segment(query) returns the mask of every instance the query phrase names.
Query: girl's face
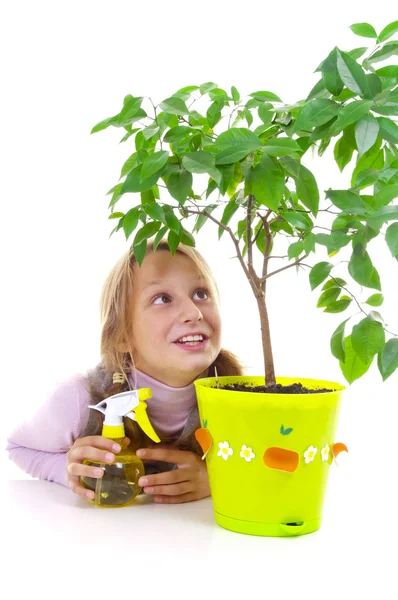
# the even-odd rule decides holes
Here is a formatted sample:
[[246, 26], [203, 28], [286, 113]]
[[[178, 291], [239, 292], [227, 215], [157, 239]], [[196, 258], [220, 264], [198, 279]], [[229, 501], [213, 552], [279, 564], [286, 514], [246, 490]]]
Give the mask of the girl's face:
[[[133, 355], [136, 367], [151, 377], [172, 387], [184, 387], [190, 383], [211, 365], [219, 353], [221, 346], [221, 319], [218, 305], [205, 280], [199, 277], [196, 264], [188, 257], [177, 252], [174, 257], [169, 251], [159, 250], [145, 256], [142, 266], [134, 263], [134, 295], [132, 303], [133, 341], [135, 351]], [[175, 343], [181, 337], [201, 332], [207, 339], [198, 347]]]

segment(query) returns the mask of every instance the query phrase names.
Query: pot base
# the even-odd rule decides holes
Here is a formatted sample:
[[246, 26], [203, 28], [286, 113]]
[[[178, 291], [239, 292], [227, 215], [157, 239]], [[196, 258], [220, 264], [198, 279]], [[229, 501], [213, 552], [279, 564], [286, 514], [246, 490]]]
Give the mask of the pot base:
[[295, 524], [273, 523], [264, 523], [240, 520], [223, 515], [215, 511], [215, 519], [218, 525], [233, 532], [241, 533], [251, 535], [271, 537], [286, 537], [303, 535], [311, 533], [319, 529], [321, 524], [321, 518]]

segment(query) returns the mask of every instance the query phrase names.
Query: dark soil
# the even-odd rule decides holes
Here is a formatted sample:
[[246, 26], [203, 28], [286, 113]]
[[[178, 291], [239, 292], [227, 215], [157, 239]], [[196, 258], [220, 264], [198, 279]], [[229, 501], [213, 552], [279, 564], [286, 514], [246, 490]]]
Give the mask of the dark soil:
[[[297, 394], [308, 394], [330, 392], [335, 390], [323, 388], [310, 389], [306, 388], [300, 383], [296, 383], [286, 386], [279, 384], [270, 387], [262, 386], [251, 386], [238, 383], [233, 384], [229, 384], [222, 387], [222, 389], [234, 391], [241, 391], [255, 393]], [[213, 388], [217, 388], [217, 386], [213, 386]]]

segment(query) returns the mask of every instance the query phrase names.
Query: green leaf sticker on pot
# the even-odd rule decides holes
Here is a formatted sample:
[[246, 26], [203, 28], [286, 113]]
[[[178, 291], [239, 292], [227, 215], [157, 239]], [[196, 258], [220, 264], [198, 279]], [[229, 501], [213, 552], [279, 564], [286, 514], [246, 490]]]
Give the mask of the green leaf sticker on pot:
[[286, 435], [290, 434], [293, 430], [294, 429], [290, 428], [285, 429], [283, 423], [280, 429], [280, 433], [283, 435]]

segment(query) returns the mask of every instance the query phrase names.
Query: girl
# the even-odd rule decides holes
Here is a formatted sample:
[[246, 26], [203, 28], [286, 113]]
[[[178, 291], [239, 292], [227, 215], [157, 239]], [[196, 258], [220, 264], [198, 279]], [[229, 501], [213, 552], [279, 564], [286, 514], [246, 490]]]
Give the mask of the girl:
[[[147, 414], [162, 443], [154, 445], [135, 422], [125, 417], [126, 440], [144, 461], [145, 475], [138, 481], [145, 493], [154, 495], [155, 502], [176, 503], [196, 500], [210, 495], [206, 464], [201, 459], [201, 449], [194, 436], [195, 430], [200, 427], [194, 382], [198, 378], [219, 375], [243, 375], [243, 368], [236, 356], [221, 347], [221, 328], [219, 291], [209, 266], [195, 248], [180, 244], [174, 256], [170, 252], [167, 241], [162, 239], [155, 251], [153, 241], [147, 241], [147, 252], [141, 267], [130, 250], [118, 261], [108, 276], [102, 289], [100, 308], [102, 326], [101, 339], [101, 362], [94, 369], [67, 379], [56, 389], [30, 422], [24, 423], [9, 436], [7, 448], [11, 459], [32, 476], [69, 486], [74, 493], [92, 498], [94, 494], [80, 485], [80, 476], [101, 477], [104, 471], [82, 463], [86, 459], [113, 462], [120, 446], [101, 436], [103, 415], [88, 408], [88, 404], [95, 404], [114, 394], [142, 387], [150, 387], [153, 395], [147, 403]], [[194, 341], [186, 336], [202, 336], [202, 341]]]

